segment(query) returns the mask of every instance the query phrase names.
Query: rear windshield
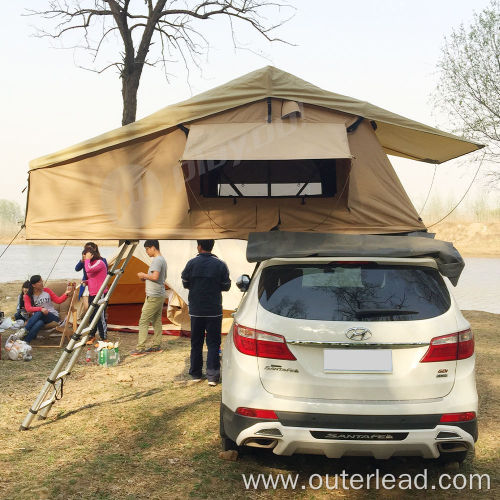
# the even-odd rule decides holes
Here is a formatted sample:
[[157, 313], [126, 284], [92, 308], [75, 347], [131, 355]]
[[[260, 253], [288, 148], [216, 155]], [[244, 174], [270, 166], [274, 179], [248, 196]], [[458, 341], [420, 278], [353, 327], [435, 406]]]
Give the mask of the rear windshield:
[[449, 309], [451, 302], [449, 294], [443, 279], [437, 271], [428, 267], [385, 265], [358, 262], [354, 264], [333, 263], [305, 265], [290, 264], [265, 267], [261, 274], [258, 291], [260, 304], [267, 310], [278, 315], [298, 319], [341, 321], [407, 321], [431, 318], [441, 315]]

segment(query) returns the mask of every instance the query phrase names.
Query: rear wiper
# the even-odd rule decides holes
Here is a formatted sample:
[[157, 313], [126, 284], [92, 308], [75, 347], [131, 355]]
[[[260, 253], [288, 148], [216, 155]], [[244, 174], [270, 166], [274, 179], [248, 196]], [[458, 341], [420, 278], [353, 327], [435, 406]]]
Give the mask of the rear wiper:
[[390, 309], [363, 309], [355, 312], [355, 316], [360, 319], [375, 316], [394, 316], [405, 315], [418, 314], [418, 312], [410, 310]]

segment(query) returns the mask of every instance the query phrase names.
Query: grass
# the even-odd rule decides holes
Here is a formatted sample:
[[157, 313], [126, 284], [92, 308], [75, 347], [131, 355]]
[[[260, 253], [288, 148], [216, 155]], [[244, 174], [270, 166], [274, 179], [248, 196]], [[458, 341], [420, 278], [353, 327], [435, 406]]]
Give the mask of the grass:
[[[401, 497], [401, 491], [389, 490], [377, 492], [373, 490], [345, 491], [311, 490], [308, 486], [308, 475], [320, 474], [324, 481], [345, 469], [351, 474], [374, 473], [376, 468], [385, 473], [414, 475], [428, 469], [429, 483], [436, 482], [439, 474], [446, 471], [432, 461], [419, 459], [395, 459], [377, 462], [368, 458], [334, 460], [313, 456], [278, 457], [264, 450], [248, 451], [235, 462], [222, 460], [219, 456], [218, 418], [220, 387], [210, 388], [206, 384], [186, 385], [190, 340], [182, 338], [166, 337], [167, 351], [138, 358], [127, 357], [136, 340], [136, 335], [121, 334], [120, 338], [123, 360], [117, 367], [106, 368], [85, 364], [83, 355], [66, 385], [63, 399], [57, 402], [46, 421], [34, 420], [31, 431], [18, 432], [19, 425], [59, 356], [59, 349], [34, 348], [34, 361], [27, 363], [0, 360], [0, 497], [6, 499], [86, 499], [289, 498], [290, 490], [267, 491], [263, 489], [245, 491], [241, 474], [299, 474], [299, 487], [292, 495], [298, 498], [349, 497], [356, 498]], [[499, 394], [498, 359], [499, 351], [497, 337], [500, 326], [500, 315], [467, 311], [466, 316], [472, 324], [477, 340], [478, 387], [480, 396], [480, 435], [475, 458], [467, 461], [459, 472], [489, 474], [493, 485], [498, 478], [498, 439], [500, 426], [497, 414]], [[460, 496], [494, 498], [494, 491], [459, 490], [432, 490], [433, 498], [449, 498]], [[428, 491], [412, 491], [406, 495], [422, 498], [428, 496]]]

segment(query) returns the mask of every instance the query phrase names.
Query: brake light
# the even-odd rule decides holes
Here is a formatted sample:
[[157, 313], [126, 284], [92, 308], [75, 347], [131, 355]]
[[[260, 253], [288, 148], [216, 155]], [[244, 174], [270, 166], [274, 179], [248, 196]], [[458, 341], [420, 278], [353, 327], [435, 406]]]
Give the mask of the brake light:
[[289, 360], [297, 360], [291, 352], [287, 346], [285, 338], [281, 335], [266, 332], [246, 327], [235, 323], [233, 329], [233, 337], [236, 348], [242, 353], [247, 355], [265, 358]]
[[243, 407], [238, 407], [236, 411], [237, 414], [248, 417], [257, 418], [267, 419], [278, 420], [276, 413], [272, 410], [258, 409]]
[[441, 415], [440, 422], [446, 423], [444, 422], [461, 422], [474, 420], [476, 417], [476, 413], [472, 411], [471, 412], [451, 413]]
[[428, 362], [451, 361], [459, 360], [468, 358], [472, 356], [474, 352], [474, 338], [471, 330], [467, 329], [459, 332], [433, 338], [426, 353], [420, 362]]

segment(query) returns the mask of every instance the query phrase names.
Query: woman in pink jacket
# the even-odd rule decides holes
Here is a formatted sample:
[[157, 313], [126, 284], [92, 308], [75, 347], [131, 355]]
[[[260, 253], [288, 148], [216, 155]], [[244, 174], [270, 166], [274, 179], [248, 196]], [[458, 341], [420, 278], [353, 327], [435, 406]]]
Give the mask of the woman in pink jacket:
[[[97, 245], [93, 244], [87, 244], [84, 249], [83, 253], [84, 263], [84, 267], [88, 277], [87, 283], [89, 294], [89, 307], [93, 308], [90, 320], [91, 323], [99, 307], [91, 307], [93, 302], [107, 275], [107, 267], [100, 255]], [[107, 339], [107, 325], [105, 315], [106, 309], [105, 307], [95, 327], [91, 330], [89, 337], [89, 343], [94, 341], [97, 328], [102, 341]], [[107, 291], [106, 289], [101, 299]]]

